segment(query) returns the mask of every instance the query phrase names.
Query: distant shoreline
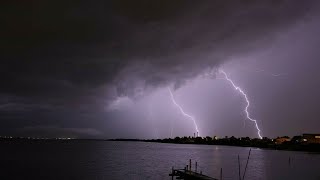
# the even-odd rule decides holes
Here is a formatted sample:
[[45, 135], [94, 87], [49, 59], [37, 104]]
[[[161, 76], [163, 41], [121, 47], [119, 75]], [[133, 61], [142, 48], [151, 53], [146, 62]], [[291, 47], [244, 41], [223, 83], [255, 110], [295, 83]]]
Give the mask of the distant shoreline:
[[145, 140], [141, 139], [108, 139], [108, 141], [118, 141], [139, 142], [153, 142], [158, 143], [179, 144], [184, 144], [205, 145], [218, 145], [229, 146], [242, 147], [246, 147], [259, 148], [269, 150], [275, 150], [296, 151], [300, 151], [309, 152], [320, 153], [320, 144], [294, 144], [290, 143], [278, 144], [262, 144], [264, 143], [258, 144], [252, 144], [250, 145], [246, 144], [242, 144], [222, 143], [217, 142], [219, 143], [210, 142], [206, 143], [200, 142], [175, 142], [174, 139], [149, 139]]
[[286, 142], [282, 144], [278, 144], [270, 143], [269, 141], [265, 141], [256, 139], [249, 141], [245, 141], [243, 142], [238, 140], [236, 141], [224, 139], [207, 141], [199, 137], [196, 138], [191, 138], [186, 141], [182, 138], [168, 139], [93, 139], [61, 138], [0, 138], [0, 143], [5, 142], [37, 142], [41, 143], [46, 142], [63, 142], [86, 141], [116, 141], [139, 142], [151, 142], [158, 143], [179, 144], [183, 144], [206, 145], [222, 145], [226, 146], [245, 147], [259, 148], [263, 149], [274, 150], [300, 151], [320, 153], [320, 144], [305, 144]]

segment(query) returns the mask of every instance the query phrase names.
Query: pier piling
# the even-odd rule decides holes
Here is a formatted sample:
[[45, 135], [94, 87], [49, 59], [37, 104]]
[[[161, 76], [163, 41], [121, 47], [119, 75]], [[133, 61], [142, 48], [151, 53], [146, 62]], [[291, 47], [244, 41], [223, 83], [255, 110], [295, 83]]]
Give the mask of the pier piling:
[[197, 161], [195, 164], [195, 172], [197, 172]]

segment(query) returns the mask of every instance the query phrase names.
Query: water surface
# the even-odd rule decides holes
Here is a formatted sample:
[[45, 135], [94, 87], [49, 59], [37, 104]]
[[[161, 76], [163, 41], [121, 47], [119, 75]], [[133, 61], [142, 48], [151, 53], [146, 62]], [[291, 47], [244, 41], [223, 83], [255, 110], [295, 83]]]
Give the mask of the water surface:
[[[188, 160], [191, 159], [198, 162], [198, 167], [203, 173], [213, 177], [219, 178], [221, 167], [223, 171], [223, 179], [227, 180], [238, 179], [238, 167], [237, 156], [240, 155], [241, 167], [241, 171], [243, 172], [249, 149], [249, 148], [240, 147], [205, 145], [192, 145], [132, 142], [85, 141], [67, 141], [63, 142], [50, 142], [42, 143], [38, 142], [26, 143], [0, 143], [0, 166], [1, 168], [0, 179], [31, 179], [35, 180], [46, 179], [102, 180], [117, 179], [170, 179], [168, 175], [172, 167], [181, 168], [188, 164]], [[320, 155], [302, 152], [267, 150], [253, 148], [249, 162], [245, 179], [248, 180], [254, 180], [259, 179], [264, 180], [297, 179], [320, 180]]]

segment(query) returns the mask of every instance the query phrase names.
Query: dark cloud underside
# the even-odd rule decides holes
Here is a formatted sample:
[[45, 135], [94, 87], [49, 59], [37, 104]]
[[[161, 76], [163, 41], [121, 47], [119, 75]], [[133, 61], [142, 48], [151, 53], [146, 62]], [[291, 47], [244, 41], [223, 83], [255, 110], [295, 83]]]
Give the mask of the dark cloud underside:
[[[9, 2], [4, 5], [3, 19], [6, 25], [1, 29], [4, 40], [1, 44], [4, 49], [2, 61], [1, 72], [5, 84], [3, 92], [41, 95], [55, 90], [53, 94], [73, 90], [68, 85], [74, 85], [80, 88], [91, 88], [105, 84], [112, 84], [121, 72], [125, 79], [127, 74], [148, 74], [146, 78], [152, 85], [157, 85], [156, 81], [166, 82], [192, 76], [198, 73], [205, 67], [218, 65], [226, 54], [232, 54], [258, 45], [249, 45], [261, 35], [267, 36], [282, 27], [290, 26], [310, 8], [311, 1], [306, 2], [278, 1], [236, 1], [232, 2], [212, 1], [205, 1], [197, 3], [178, 1], [97, 1], [90, 3], [86, 1], [74, 2], [69, 1], [61, 2], [54, 1], [50, 2], [35, 1], [31, 3], [22, 2], [16, 3]], [[135, 65], [139, 67], [133, 69], [129, 68]], [[145, 64], [148, 69], [143, 70]]]
[[[78, 108], [86, 104], [95, 110], [108, 99], [123, 95], [135, 96], [145, 90], [174, 83], [177, 88], [188, 79], [195, 77], [209, 67], [214, 68], [225, 62], [226, 57], [259, 49], [270, 43], [275, 34], [284, 31], [294, 25], [311, 12], [315, 6], [316, 1], [291, 1], [287, 0], [267, 1], [254, 1], [250, 0], [236, 1], [152, 1], [142, 0], [136, 1], [124, 0], [104, 1], [5, 1], [1, 8], [1, 14], [2, 27], [0, 31], [1, 62], [0, 71], [1, 86], [0, 93], [2, 105], [12, 103], [0, 111], [15, 110], [19, 105], [37, 108], [36, 104], [50, 108]], [[92, 110], [87, 107], [86, 112]]]

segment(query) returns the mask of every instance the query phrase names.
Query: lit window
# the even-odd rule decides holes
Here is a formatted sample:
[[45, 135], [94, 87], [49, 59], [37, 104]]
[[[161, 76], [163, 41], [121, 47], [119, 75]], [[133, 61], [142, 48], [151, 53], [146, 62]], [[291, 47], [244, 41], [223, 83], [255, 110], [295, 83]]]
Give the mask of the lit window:
[[303, 139], [303, 141], [307, 141], [307, 139]]
[[315, 138], [320, 138], [320, 136], [315, 136]]

